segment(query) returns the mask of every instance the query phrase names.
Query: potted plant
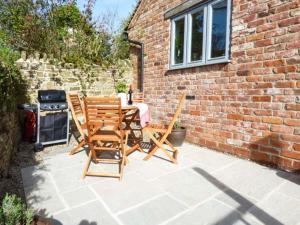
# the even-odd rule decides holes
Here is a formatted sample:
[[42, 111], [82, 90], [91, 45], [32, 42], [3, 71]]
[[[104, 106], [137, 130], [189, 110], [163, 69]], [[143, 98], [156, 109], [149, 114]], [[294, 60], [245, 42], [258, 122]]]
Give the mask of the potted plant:
[[34, 216], [32, 211], [31, 209], [27, 209], [25, 203], [21, 202], [23, 201], [15, 195], [12, 195], [6, 194], [2, 202], [0, 209], [0, 224], [3, 225], [51, 225], [53, 224], [49, 221], [38, 216]]
[[178, 147], [182, 145], [185, 139], [186, 135], [186, 128], [181, 126], [178, 122], [175, 122], [175, 123], [171, 132], [168, 136], [167, 139], [174, 147]]
[[124, 106], [127, 104], [127, 93], [126, 95], [127, 90], [127, 86], [125, 82], [118, 82], [116, 86], [117, 96], [121, 98], [121, 105]]

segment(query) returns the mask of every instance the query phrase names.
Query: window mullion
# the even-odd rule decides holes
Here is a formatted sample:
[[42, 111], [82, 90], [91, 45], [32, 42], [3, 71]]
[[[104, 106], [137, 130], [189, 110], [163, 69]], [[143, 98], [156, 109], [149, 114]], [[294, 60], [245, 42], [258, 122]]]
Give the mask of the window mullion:
[[205, 7], [204, 5], [203, 11], [204, 9], [204, 13], [203, 20], [204, 18], [203, 27], [204, 25], [203, 30], [203, 41], [202, 60], [205, 65], [207, 61], [207, 51], [208, 47], [207, 43], [208, 39], [207, 35], [208, 33], [208, 5], [206, 5]]
[[189, 32], [188, 22], [189, 18], [188, 20], [188, 16], [187, 14], [184, 16], [185, 20], [185, 24], [184, 39], [184, 62], [183, 62], [185, 66], [186, 66], [188, 62], [187, 62], [188, 46], [188, 40], [189, 36], [188, 32]]
[[206, 29], [207, 33], [206, 34], [206, 41], [207, 39], [206, 46], [206, 58], [205, 63], [207, 63], [207, 62], [210, 58], [211, 46], [212, 30], [212, 13], [211, 6], [210, 4], [206, 6], [207, 15], [206, 19], [207, 17], [206, 27], [207, 25]]

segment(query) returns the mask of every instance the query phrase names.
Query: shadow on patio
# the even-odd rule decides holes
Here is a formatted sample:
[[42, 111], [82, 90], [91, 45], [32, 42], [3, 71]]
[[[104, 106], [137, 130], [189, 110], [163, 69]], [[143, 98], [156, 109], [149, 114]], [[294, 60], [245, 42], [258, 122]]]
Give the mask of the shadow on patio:
[[[232, 189], [208, 173], [204, 170], [198, 167], [193, 167], [193, 170], [197, 172], [197, 173], [205, 178], [212, 184], [216, 187], [221, 190], [240, 205], [236, 210], [242, 215], [238, 218], [235, 216], [236, 212], [234, 211], [218, 221], [214, 224], [233, 224], [238, 220], [242, 221], [245, 224], [249, 224], [248, 222], [244, 220], [242, 216], [247, 213], [251, 214], [264, 224], [280, 225], [284, 225], [279, 221], [277, 220], [261, 209], [256, 206], [255, 205], [255, 204], [248, 200], [237, 192]], [[254, 210], [245, 210], [246, 207], [247, 209], [247, 205], [252, 205], [251, 209], [256, 209]], [[224, 189], [225, 186], [225, 191]]]

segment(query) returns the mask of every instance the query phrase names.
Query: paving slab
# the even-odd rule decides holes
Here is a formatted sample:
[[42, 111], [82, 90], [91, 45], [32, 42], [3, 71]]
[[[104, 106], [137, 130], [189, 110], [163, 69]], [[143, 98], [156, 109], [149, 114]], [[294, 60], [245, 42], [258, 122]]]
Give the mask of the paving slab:
[[300, 176], [291, 176], [290, 174], [284, 173], [281, 171], [276, 174], [280, 174], [280, 176], [286, 179], [286, 182], [282, 185], [278, 191], [281, 193], [289, 195], [291, 197], [297, 198], [300, 202]]
[[137, 177], [136, 179], [132, 179], [128, 182], [124, 183], [125, 184], [112, 185], [108, 187], [102, 184], [103, 182], [92, 185], [92, 189], [99, 195], [112, 211], [117, 213], [120, 211], [138, 204], [162, 193], [163, 190], [152, 184], [147, 182], [143, 179]]
[[68, 192], [64, 194], [62, 194], [62, 196], [65, 200], [67, 204], [69, 207], [73, 207], [96, 199], [96, 198], [95, 194], [91, 191], [89, 187], [83, 187], [76, 190]]
[[298, 224], [300, 221], [300, 209], [299, 207], [300, 201], [292, 197], [290, 197], [284, 194], [279, 193], [276, 191], [253, 207], [249, 210], [249, 214], [253, 215], [257, 218], [264, 224], [281, 225], [286, 224], [284, 225], [289, 225]]
[[205, 178], [198, 175], [191, 169], [185, 169], [162, 177], [158, 179], [158, 180], [154, 182], [157, 186], [163, 187], [166, 192], [190, 206], [196, 205], [197, 203], [201, 202], [214, 195], [222, 191], [226, 187], [217, 187], [210, 182]]
[[119, 219], [120, 218], [124, 225], [152, 225], [159, 224], [174, 216], [187, 208], [179, 202], [170, 197], [166, 195], [163, 195], [144, 204], [138, 207], [132, 209], [119, 215]]
[[247, 224], [256, 225], [261, 224], [250, 216], [243, 215], [239, 213], [233, 209], [215, 200], [211, 200], [206, 202], [191, 210], [184, 213], [177, 218], [168, 222], [167, 225], [205, 225], [209, 224], [220, 225], [230, 224], [239, 225], [243, 225]]
[[117, 219], [112, 216], [105, 208], [102, 203], [96, 200], [87, 204], [83, 205], [79, 207], [73, 208], [67, 211], [68, 212], [63, 212], [54, 216], [55, 221], [56, 225], [61, 225], [59, 224], [68, 225], [119, 225]]
[[195, 169], [199, 174], [199, 176], [203, 176], [207, 178], [216, 178], [214, 183], [212, 184], [216, 185], [221, 184], [234, 189], [243, 194], [245, 194], [257, 200], [260, 200], [276, 187], [283, 183], [286, 180], [276, 175], [276, 170], [269, 168], [244, 160], [240, 160], [239, 162], [227, 167], [222, 170], [212, 174], [210, 174], [206, 171], [195, 168]]
[[244, 213], [258, 202], [254, 199], [248, 196], [246, 196], [231, 189], [228, 189], [223, 192], [222, 192], [214, 198], [221, 202], [230, 206], [241, 213]]

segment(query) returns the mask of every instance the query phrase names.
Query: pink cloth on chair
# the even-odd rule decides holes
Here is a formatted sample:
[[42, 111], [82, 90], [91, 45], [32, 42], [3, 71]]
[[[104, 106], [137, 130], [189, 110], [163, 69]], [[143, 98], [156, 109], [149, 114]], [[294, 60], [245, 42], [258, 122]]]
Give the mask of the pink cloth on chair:
[[135, 103], [134, 105], [139, 109], [139, 113], [140, 121], [141, 126], [144, 127], [150, 122], [151, 118], [150, 111], [148, 105], [144, 103]]

